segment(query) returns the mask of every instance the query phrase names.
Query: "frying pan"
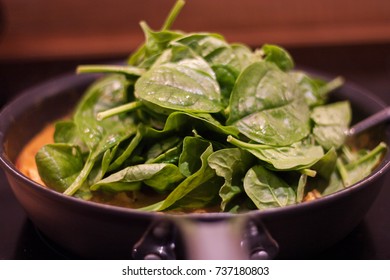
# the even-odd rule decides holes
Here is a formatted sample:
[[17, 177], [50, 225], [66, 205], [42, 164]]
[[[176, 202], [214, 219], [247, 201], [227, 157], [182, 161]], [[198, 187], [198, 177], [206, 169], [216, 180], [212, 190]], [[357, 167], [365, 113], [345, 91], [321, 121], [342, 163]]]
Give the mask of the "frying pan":
[[[3, 108], [0, 114], [0, 161], [12, 190], [28, 216], [45, 237], [71, 256], [90, 259], [267, 259], [271, 258], [284, 259], [309, 258], [311, 254], [318, 253], [345, 237], [359, 223], [374, 201], [383, 185], [384, 174], [390, 167], [390, 153], [387, 152], [382, 162], [368, 177], [348, 188], [320, 199], [291, 206], [260, 211], [254, 211], [243, 214], [216, 213], [188, 214], [179, 215], [143, 212], [137, 210], [105, 205], [69, 197], [55, 191], [45, 188], [29, 179], [16, 169], [14, 163], [20, 151], [29, 140], [48, 123], [64, 115], [70, 111], [88, 85], [98, 77], [94, 75], [75, 75], [71, 74], [59, 77], [25, 91]], [[360, 87], [347, 83], [333, 95], [334, 101], [348, 99], [352, 105], [355, 123], [385, 108], [385, 104]], [[364, 142], [366, 147], [372, 147], [383, 140], [390, 146], [390, 127], [383, 124], [359, 136], [357, 143]]]

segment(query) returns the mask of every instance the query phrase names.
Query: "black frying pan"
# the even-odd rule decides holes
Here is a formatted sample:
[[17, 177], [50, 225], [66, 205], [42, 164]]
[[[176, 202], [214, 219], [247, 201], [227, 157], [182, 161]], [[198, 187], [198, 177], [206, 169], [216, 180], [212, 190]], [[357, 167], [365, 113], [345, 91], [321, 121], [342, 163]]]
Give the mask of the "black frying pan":
[[[46, 237], [71, 254], [82, 258], [97, 259], [230, 259], [305, 258], [334, 244], [348, 234], [361, 220], [377, 196], [382, 186], [383, 175], [390, 167], [390, 154], [388, 151], [380, 166], [367, 178], [344, 190], [318, 200], [297, 205], [237, 215], [222, 213], [173, 215], [157, 213], [151, 213], [94, 203], [67, 196], [43, 187], [22, 175], [14, 166], [15, 159], [22, 148], [44, 125], [69, 112], [85, 89], [96, 77], [69, 75], [55, 79], [26, 91], [4, 108], [0, 114], [0, 161], [15, 195], [26, 211], [28, 216]], [[339, 99], [348, 99], [352, 102], [355, 122], [373, 114], [385, 108], [385, 104], [362, 89], [353, 85], [347, 84], [334, 95]], [[390, 146], [390, 127], [382, 125], [369, 133], [370, 142], [374, 145], [383, 140]]]

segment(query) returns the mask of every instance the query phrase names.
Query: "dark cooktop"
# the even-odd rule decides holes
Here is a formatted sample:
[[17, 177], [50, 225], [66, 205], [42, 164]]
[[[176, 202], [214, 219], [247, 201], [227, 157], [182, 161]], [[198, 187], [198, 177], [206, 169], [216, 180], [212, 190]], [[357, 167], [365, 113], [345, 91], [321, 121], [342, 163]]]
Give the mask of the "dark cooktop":
[[[362, 46], [352, 46], [297, 48], [290, 50], [297, 63], [313, 69], [344, 76], [347, 81], [351, 81], [371, 91], [385, 102], [390, 105], [390, 45]], [[0, 175], [0, 259], [74, 259], [78, 256], [71, 256], [61, 251], [57, 246], [46, 239], [26, 216], [23, 210], [14, 197], [2, 171]], [[385, 175], [385, 185], [377, 199], [359, 225], [345, 238], [327, 250], [309, 258], [318, 259], [390, 259], [390, 172]], [[1, 103], [6, 102], [21, 90], [56, 75], [75, 68], [75, 65], [82, 63], [93, 63], [94, 61], [57, 61], [53, 62], [36, 62], [24, 63], [18, 62], [0, 63], [0, 81], [2, 85]], [[330, 232], [338, 229], [329, 229]]]

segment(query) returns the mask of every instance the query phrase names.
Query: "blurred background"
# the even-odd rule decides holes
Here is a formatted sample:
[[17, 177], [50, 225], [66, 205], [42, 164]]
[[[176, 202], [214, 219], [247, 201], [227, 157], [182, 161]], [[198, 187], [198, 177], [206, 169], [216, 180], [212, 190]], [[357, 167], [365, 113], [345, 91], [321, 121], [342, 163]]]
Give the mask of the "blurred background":
[[[185, 6], [173, 27], [185, 31], [206, 31], [222, 33], [229, 42], [241, 41], [255, 48], [265, 43], [280, 44], [290, 51], [298, 65], [349, 77], [365, 85], [370, 81], [370, 90], [377, 91], [382, 89], [375, 83], [390, 79], [390, 0], [296, 0], [292, 1], [284, 0], [187, 0]], [[1, 105], [25, 88], [38, 82], [68, 71], [73, 71], [78, 64], [110, 61], [123, 59], [143, 41], [143, 34], [139, 26], [140, 20], [144, 20], [153, 28], [158, 30], [176, 0], [55, 0], [0, 0], [0, 75]]]

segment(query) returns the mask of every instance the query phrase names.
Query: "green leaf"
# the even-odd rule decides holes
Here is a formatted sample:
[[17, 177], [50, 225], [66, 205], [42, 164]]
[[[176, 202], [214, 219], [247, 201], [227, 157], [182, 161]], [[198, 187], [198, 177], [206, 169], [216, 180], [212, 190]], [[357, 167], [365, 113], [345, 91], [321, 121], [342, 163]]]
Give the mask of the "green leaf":
[[138, 79], [135, 85], [135, 96], [151, 109], [160, 113], [170, 114], [173, 111], [198, 112], [208, 112], [210, 113], [222, 111], [220, 88], [215, 78], [208, 75], [202, 68], [208, 67], [206, 63], [199, 60], [190, 59], [177, 63], [167, 63], [154, 67]]
[[290, 145], [303, 139], [309, 135], [311, 131], [310, 120], [310, 112], [306, 104], [302, 99], [298, 99], [293, 102], [283, 106], [253, 113], [235, 122], [234, 125], [239, 131], [250, 139], [258, 143], [275, 146], [285, 146]]
[[283, 48], [279, 46], [276, 45], [264, 44], [261, 49], [264, 54], [265, 58], [264, 57], [265, 61], [271, 62], [277, 65], [281, 70], [286, 71], [292, 70], [294, 66], [294, 62], [290, 54]]
[[288, 184], [275, 174], [261, 166], [257, 165], [249, 170], [245, 176], [244, 181], [244, 187], [245, 191], [249, 197], [251, 199], [258, 209], [262, 210], [270, 208], [281, 207], [289, 205], [292, 205], [296, 203], [296, 195], [294, 189], [288, 185]]
[[323, 87], [326, 82], [322, 80], [313, 78], [308, 75], [302, 71], [292, 71], [288, 74], [296, 81], [298, 88], [299, 94], [303, 96], [306, 102], [310, 107], [322, 105], [325, 103], [327, 96], [326, 94], [321, 94], [320, 88]]
[[182, 145], [182, 139], [178, 137], [174, 136], [166, 138], [158, 142], [153, 144], [148, 150], [146, 154], [146, 163], [154, 163], [159, 160], [158, 158], [165, 155], [168, 152], [175, 148], [179, 148], [177, 147]]
[[217, 176], [213, 176], [208, 180], [206, 180], [198, 185], [198, 186], [189, 192], [182, 198], [174, 203], [170, 208], [173, 209], [177, 209], [192, 210], [203, 209], [207, 207], [216, 205], [219, 201], [218, 191], [223, 183], [223, 179]]
[[248, 66], [238, 77], [230, 99], [230, 115], [227, 123], [230, 124], [253, 113], [272, 108], [283, 106], [291, 102], [295, 98], [292, 81], [286, 73], [283, 72], [274, 65], [266, 62], [255, 62]]
[[241, 70], [241, 66], [240, 61], [232, 47], [226, 42], [222, 36], [218, 34], [202, 33], [195, 33], [179, 38], [176, 42], [187, 45], [208, 62], [211, 66], [216, 65], [228, 65], [237, 69], [238, 71]]
[[182, 174], [187, 177], [191, 176], [194, 173], [201, 167], [202, 163], [200, 157], [210, 144], [209, 142], [204, 140], [197, 137], [185, 137], [183, 143], [183, 149], [179, 159], [179, 168]]
[[328, 180], [326, 181], [325, 186], [321, 187], [323, 188], [323, 191], [321, 193], [322, 196], [324, 196], [335, 193], [345, 188], [346, 187], [343, 182], [337, 170], [334, 170], [331, 174]]
[[158, 210], [159, 211], [165, 210], [165, 209], [169, 208], [179, 201], [184, 198], [190, 193], [203, 184], [211, 179], [216, 176], [214, 170], [210, 168], [207, 162], [208, 157], [212, 154], [213, 150], [210, 144], [205, 151], [200, 155], [201, 165], [200, 169], [188, 177], [177, 186], [168, 196], [164, 201]]
[[142, 140], [145, 133], [145, 129], [143, 125], [139, 125], [137, 131], [135, 135], [131, 140], [129, 144], [125, 150], [109, 165], [108, 171], [112, 171], [120, 167], [131, 155], [136, 148], [140, 143]]
[[82, 155], [78, 148], [70, 144], [58, 143], [54, 144], [49, 144], [42, 147], [38, 152], [35, 157], [36, 162], [39, 174], [46, 186], [61, 192], [65, 191], [71, 184], [79, 174], [84, 165]]
[[[169, 30], [178, 15], [186, 2], [182, 0], [178, 0], [173, 7], [170, 12], [163, 25], [162, 26], [161, 31], [154, 31], [149, 28], [145, 22], [141, 22], [141, 26], [144, 32], [145, 36], [145, 43], [140, 46], [128, 59], [128, 64], [133, 65], [138, 65], [152, 57], [152, 58], [156, 58], [161, 51], [161, 50], [165, 49], [167, 44], [172, 40], [182, 35], [180, 32], [174, 32]], [[153, 64], [153, 62], [148, 62], [149, 65]]]
[[305, 174], [301, 174], [300, 178], [299, 179], [296, 194], [297, 198], [296, 199], [297, 203], [299, 203], [303, 201], [305, 190], [305, 188], [307, 184], [307, 180], [308, 176]]
[[210, 155], [208, 159], [208, 163], [210, 167], [214, 169], [217, 175], [224, 178], [225, 182], [219, 191], [219, 195], [222, 199], [221, 206], [222, 211], [226, 211], [228, 208], [228, 204], [243, 191], [243, 184], [242, 179], [247, 171], [252, 165], [254, 161], [254, 159], [250, 154], [243, 150], [236, 148], [229, 148], [217, 151]]
[[314, 121], [315, 125], [313, 129], [313, 133], [317, 142], [321, 145], [327, 150], [333, 147], [337, 149], [341, 147], [344, 144], [346, 136], [346, 131], [350, 123], [352, 114], [350, 104], [348, 101], [341, 101], [343, 102], [338, 102], [321, 106], [318, 106], [314, 108], [311, 114], [311, 119]]
[[79, 134], [88, 147], [93, 153], [98, 154], [113, 146], [136, 131], [136, 126], [132, 118], [124, 115], [119, 115], [99, 122], [96, 118], [97, 113], [124, 104], [126, 100], [127, 80], [122, 76], [116, 75], [114, 76], [108, 76], [94, 83], [87, 91], [83, 98], [77, 106], [73, 119]]
[[221, 101], [223, 107], [227, 107], [229, 104], [230, 97], [239, 73], [235, 68], [231, 67], [228, 65], [215, 65], [211, 67], [214, 71], [221, 90], [222, 101]]
[[64, 121], [59, 121], [55, 123], [54, 142], [57, 143], [65, 143], [74, 145], [79, 147], [82, 152], [88, 152], [88, 148], [87, 148], [78, 131], [77, 127], [73, 121], [69, 120], [62, 120]]
[[[345, 163], [341, 163], [341, 159], [339, 160], [338, 165], [339, 171], [345, 186], [349, 186], [367, 177], [380, 162], [387, 147], [385, 143], [381, 142], [374, 149], [370, 151], [362, 151], [359, 157], [355, 160], [351, 162]], [[343, 171], [340, 171], [340, 168], [343, 168]]]
[[336, 167], [336, 163], [337, 161], [338, 155], [335, 149], [335, 148], [332, 147], [322, 158], [310, 168], [314, 170], [325, 179], [329, 179], [331, 175], [334, 171]]
[[95, 190], [102, 189], [108, 191], [131, 191], [140, 189], [142, 182], [159, 192], [166, 191], [172, 189], [177, 182], [181, 181], [184, 177], [180, 172], [177, 166], [170, 164], [158, 163], [160, 164], [144, 164], [131, 166], [117, 172], [101, 180], [92, 186], [91, 185], [91, 190]]
[[78, 105], [74, 114], [73, 119], [78, 131], [78, 134], [90, 151], [89, 155], [85, 164], [79, 175], [63, 194], [72, 195], [80, 188], [87, 178], [98, 158], [107, 150], [111, 148], [130, 136], [135, 133], [136, 129], [133, 118], [128, 116], [118, 115], [111, 118], [99, 121], [96, 118], [97, 113], [114, 107], [123, 104], [126, 100], [127, 96], [126, 92], [127, 88], [127, 83], [125, 78], [120, 75], [112, 75], [97, 81], [89, 88]]
[[241, 71], [254, 62], [259, 60], [259, 56], [258, 58], [249, 47], [243, 44], [238, 43], [234, 43], [230, 45], [235, 54], [240, 64], [240, 68], [239, 68]]
[[265, 145], [248, 143], [239, 140], [229, 136], [227, 141], [236, 146], [249, 152], [259, 159], [269, 164], [274, 170], [298, 170], [308, 168], [310, 167], [322, 158], [324, 154], [322, 147], [317, 145], [312, 145], [302, 142], [297, 142], [290, 146], [278, 147], [274, 147]]
[[146, 137], [154, 138], [158, 138], [173, 134], [182, 134], [186, 135], [194, 129], [200, 133], [208, 136], [216, 140], [221, 139], [225, 140], [228, 135], [232, 135], [237, 136], [239, 132], [236, 127], [230, 126], [225, 126], [220, 123], [209, 114], [197, 114], [182, 112], [172, 112], [168, 117], [166, 121], [162, 130], [154, 129], [150, 127], [147, 128]]
[[351, 120], [351, 109], [349, 101], [342, 101], [325, 105], [316, 107], [312, 110], [311, 116], [312, 120], [318, 125], [329, 126], [336, 126], [334, 125], [346, 127], [350, 124]]

